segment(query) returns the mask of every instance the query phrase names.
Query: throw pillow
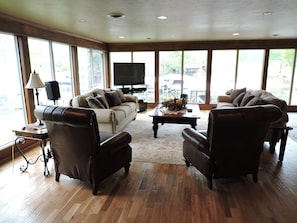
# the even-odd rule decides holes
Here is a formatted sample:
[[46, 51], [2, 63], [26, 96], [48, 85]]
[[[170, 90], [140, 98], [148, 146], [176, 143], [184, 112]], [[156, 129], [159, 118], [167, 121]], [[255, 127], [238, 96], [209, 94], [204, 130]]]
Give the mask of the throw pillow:
[[243, 98], [240, 104], [240, 106], [244, 106], [251, 100], [256, 96], [246, 93]]
[[266, 104], [262, 102], [264, 101], [258, 97], [255, 97], [249, 101], [246, 105], [247, 106], [261, 105]]
[[105, 92], [106, 98], [110, 107], [117, 106], [121, 104], [121, 100], [117, 92], [115, 91], [107, 91], [109, 92]]
[[245, 93], [246, 92], [246, 88], [241, 88], [243, 89], [236, 89], [232, 90], [230, 97], [230, 102], [232, 103], [235, 98], [239, 95], [244, 92]]
[[226, 92], [225, 94], [227, 95], [231, 95], [231, 93], [233, 89], [231, 89], [227, 91]]
[[242, 100], [245, 94], [245, 92], [240, 93], [233, 101], [232, 104], [237, 107], [239, 107]]
[[126, 102], [126, 98], [125, 98], [124, 94], [121, 89], [117, 89], [115, 90], [119, 96], [121, 100], [121, 102]]
[[98, 100], [103, 104], [105, 108], [109, 108], [108, 103], [102, 95], [99, 94], [94, 97]]
[[96, 98], [92, 96], [90, 96], [86, 98], [86, 100], [90, 108], [105, 108], [105, 106]]

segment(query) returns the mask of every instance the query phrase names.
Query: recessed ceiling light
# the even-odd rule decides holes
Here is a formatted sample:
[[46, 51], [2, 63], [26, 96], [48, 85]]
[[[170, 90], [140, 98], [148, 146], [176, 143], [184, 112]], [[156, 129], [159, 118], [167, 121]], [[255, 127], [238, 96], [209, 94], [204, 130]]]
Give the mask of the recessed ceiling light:
[[272, 15], [272, 12], [270, 11], [266, 11], [268, 12], [263, 12], [263, 16], [268, 16]]
[[123, 13], [119, 12], [111, 12], [113, 13], [109, 13], [108, 16], [109, 17], [115, 18], [116, 19], [125, 17], [125, 15]]
[[122, 36], [119, 36], [120, 39], [124, 39], [126, 37]]
[[235, 36], [239, 36], [241, 34], [237, 33], [234, 33], [231, 35]]
[[163, 20], [167, 19], [167, 16], [158, 16], [158, 19]]

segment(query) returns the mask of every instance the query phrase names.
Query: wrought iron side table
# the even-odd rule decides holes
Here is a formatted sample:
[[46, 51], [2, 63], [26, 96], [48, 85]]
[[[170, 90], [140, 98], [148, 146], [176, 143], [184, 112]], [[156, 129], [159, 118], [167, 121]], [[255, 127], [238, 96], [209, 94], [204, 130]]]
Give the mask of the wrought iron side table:
[[[50, 158], [52, 158], [52, 155], [50, 150], [45, 148], [48, 138], [48, 132], [45, 125], [40, 126], [36, 126], [36, 124], [32, 124], [20, 129], [12, 130], [14, 131], [16, 136], [15, 141], [15, 146], [21, 155], [25, 160], [26, 162], [26, 166], [22, 165], [20, 168], [21, 171], [24, 172], [26, 171], [29, 165], [32, 165], [36, 163], [41, 156], [42, 156], [44, 164], [44, 176], [49, 176], [49, 172], [47, 164]], [[18, 144], [23, 144], [27, 141], [25, 140], [32, 140], [39, 141], [41, 150], [42, 150], [42, 154], [35, 159], [37, 160], [33, 161], [29, 160], [25, 155]]]

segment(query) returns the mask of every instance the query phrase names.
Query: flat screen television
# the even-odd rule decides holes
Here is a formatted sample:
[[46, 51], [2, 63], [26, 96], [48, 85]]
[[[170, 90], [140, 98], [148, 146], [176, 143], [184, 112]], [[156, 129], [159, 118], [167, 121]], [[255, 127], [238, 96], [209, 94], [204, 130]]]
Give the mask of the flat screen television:
[[114, 85], [123, 85], [121, 86], [128, 85], [140, 85], [145, 84], [145, 63], [114, 63]]

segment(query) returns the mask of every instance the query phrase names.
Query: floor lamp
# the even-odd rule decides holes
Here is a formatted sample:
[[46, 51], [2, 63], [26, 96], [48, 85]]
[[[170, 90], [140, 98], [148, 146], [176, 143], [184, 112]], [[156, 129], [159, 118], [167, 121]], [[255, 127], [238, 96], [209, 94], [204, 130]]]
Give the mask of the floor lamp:
[[[37, 102], [37, 106], [39, 106], [39, 97], [38, 88], [42, 88], [45, 87], [45, 86], [41, 80], [38, 73], [35, 72], [35, 69], [34, 72], [30, 74], [30, 75], [27, 85], [26, 84], [25, 88], [30, 89], [35, 89], [35, 93]], [[43, 125], [43, 124], [40, 119], [39, 121], [39, 125]]]

